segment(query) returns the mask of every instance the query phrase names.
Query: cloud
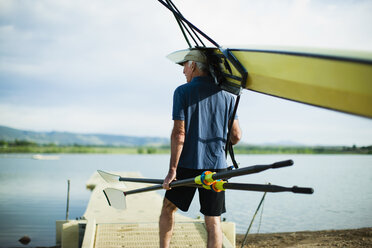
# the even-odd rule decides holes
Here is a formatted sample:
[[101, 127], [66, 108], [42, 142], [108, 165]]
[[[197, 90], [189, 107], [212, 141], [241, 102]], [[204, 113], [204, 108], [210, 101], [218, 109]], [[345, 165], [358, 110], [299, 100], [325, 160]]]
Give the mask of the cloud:
[[69, 104], [77, 104], [79, 98], [88, 99], [102, 99], [106, 97], [110, 101], [110, 95], [122, 92], [125, 98], [133, 98], [136, 94], [138, 99], [148, 91], [161, 94], [164, 88], [176, 84], [164, 75], [179, 74], [175, 69], [173, 73], [164, 73], [176, 67], [165, 59], [165, 55], [175, 49], [174, 35], [169, 36], [169, 31], [177, 31], [176, 24], [164, 26], [171, 17], [156, 1], [149, 1], [145, 9], [143, 5], [121, 0], [108, 2], [98, 1], [37, 1], [33, 2], [25, 1], [3, 1], [1, 10], [0, 37], [2, 45], [0, 49], [1, 54], [0, 71], [2, 95], [0, 102], [16, 101], [20, 104], [32, 105], [36, 102], [53, 103], [52, 99]]
[[[227, 2], [223, 0], [213, 1], [213, 5], [208, 1], [191, 0], [179, 3], [180, 9], [184, 10], [184, 16], [190, 20], [213, 38], [221, 45], [239, 45], [258, 44], [271, 45], [317, 47], [360, 50], [372, 50], [372, 27], [368, 24], [372, 22], [372, 1], [347, 1], [295, 0], [277, 1], [273, 0], [255, 1], [236, 0]], [[196, 9], [192, 6], [201, 6]]]
[[[1, 51], [2, 57], [1, 69], [16, 74], [45, 77], [50, 77], [56, 83], [68, 84], [73, 83], [85, 84], [100, 83], [117, 78], [123, 78], [125, 73], [136, 71], [143, 67], [146, 61], [153, 61], [155, 56], [165, 57], [164, 48], [166, 44], [161, 45], [162, 50], [160, 54], [154, 47], [173, 40], [172, 36], [166, 35], [159, 20], [167, 19], [158, 15], [156, 10], [149, 18], [149, 11], [140, 4], [133, 4], [128, 1], [110, 1], [109, 3], [100, 1], [42, 1], [28, 2], [10, 1], [2, 14], [1, 27], [1, 34], [3, 46]], [[157, 31], [153, 30], [150, 26], [156, 26]], [[145, 69], [151, 71], [151, 67]]]

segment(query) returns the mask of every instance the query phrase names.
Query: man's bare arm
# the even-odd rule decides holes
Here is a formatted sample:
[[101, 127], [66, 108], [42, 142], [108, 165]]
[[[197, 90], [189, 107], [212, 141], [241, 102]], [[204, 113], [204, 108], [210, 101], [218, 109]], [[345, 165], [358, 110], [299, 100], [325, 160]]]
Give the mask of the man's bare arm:
[[185, 128], [184, 121], [178, 120], [174, 120], [174, 125], [172, 130], [171, 139], [171, 153], [169, 169], [168, 174], [165, 179], [164, 178], [163, 188], [167, 189], [171, 189], [169, 187], [169, 183], [173, 181], [176, 177], [176, 173], [177, 167], [181, 153], [183, 148], [185, 137]]
[[232, 127], [230, 136], [230, 140], [232, 144], [233, 145], [237, 144], [240, 141], [242, 133], [239, 125], [239, 121], [238, 120], [234, 120]]

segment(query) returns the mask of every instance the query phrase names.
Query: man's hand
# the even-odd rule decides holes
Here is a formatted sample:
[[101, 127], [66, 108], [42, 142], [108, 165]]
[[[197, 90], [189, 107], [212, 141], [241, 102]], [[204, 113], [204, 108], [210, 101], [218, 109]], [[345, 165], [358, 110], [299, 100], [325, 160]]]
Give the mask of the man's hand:
[[176, 171], [170, 170], [164, 180], [162, 186], [164, 189], [168, 190], [172, 189], [169, 186], [169, 185], [172, 181], [176, 180]]
[[184, 121], [178, 120], [174, 120], [174, 126], [172, 130], [171, 139], [171, 153], [169, 169], [168, 174], [165, 178], [163, 182], [162, 187], [167, 190], [171, 189], [170, 188], [169, 185], [172, 181], [176, 180], [176, 172], [180, 156], [182, 151], [185, 138], [185, 130]]

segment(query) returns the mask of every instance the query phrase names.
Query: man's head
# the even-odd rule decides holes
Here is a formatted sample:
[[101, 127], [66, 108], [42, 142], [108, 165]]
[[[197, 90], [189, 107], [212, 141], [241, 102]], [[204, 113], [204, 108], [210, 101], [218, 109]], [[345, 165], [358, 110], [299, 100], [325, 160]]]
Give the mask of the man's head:
[[195, 50], [191, 50], [185, 55], [184, 59], [178, 62], [177, 63], [184, 66], [183, 74], [184, 73], [185, 74], [187, 82], [190, 82], [194, 77], [199, 76], [204, 76], [208, 74], [207, 59], [205, 55], [202, 51], [193, 49]]
[[182, 60], [177, 62], [178, 64], [183, 65], [185, 62], [190, 61], [199, 62], [203, 64], [207, 64], [207, 59], [205, 55], [202, 51], [196, 49], [192, 49], [186, 54]]

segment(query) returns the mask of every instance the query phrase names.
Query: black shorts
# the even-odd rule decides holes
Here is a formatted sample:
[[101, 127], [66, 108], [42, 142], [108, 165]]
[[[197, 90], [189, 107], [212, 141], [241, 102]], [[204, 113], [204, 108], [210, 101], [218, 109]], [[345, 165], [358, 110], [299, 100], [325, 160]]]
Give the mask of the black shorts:
[[[216, 192], [202, 188], [198, 188], [199, 192], [200, 211], [203, 215], [208, 216], [220, 216], [221, 214], [226, 212], [225, 205], [225, 191]], [[193, 198], [196, 191], [196, 187], [191, 187], [183, 186], [181, 187], [175, 187], [170, 190], [166, 191], [165, 197], [174, 204], [181, 210], [185, 212], [188, 210]], [[179, 180], [196, 177], [204, 172], [206, 170], [197, 170], [189, 169], [178, 167], [176, 176], [177, 180]], [[225, 171], [227, 169], [221, 169], [217, 170], [209, 170], [215, 172]]]

